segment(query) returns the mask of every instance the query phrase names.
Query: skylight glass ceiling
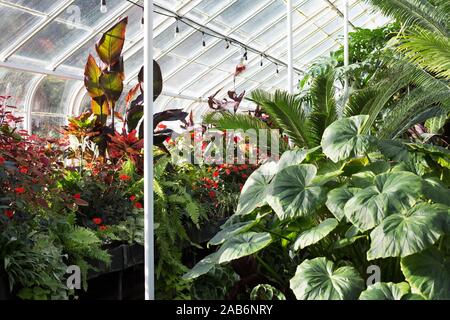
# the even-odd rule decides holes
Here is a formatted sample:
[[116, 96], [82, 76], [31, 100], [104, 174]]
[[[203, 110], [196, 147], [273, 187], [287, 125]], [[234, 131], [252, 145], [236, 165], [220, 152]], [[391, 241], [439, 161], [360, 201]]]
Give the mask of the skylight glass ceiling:
[[[124, 53], [127, 88], [132, 86], [143, 63], [143, 31], [141, 27], [142, 9], [125, 0], [107, 0], [108, 13], [100, 12], [99, 0], [0, 0], [0, 41], [0, 90], [8, 89], [18, 107], [17, 112], [30, 118], [25, 122], [27, 129], [51, 126], [65, 121], [66, 114], [75, 114], [88, 107], [88, 101], [82, 84], [84, 64], [89, 53], [94, 53], [94, 46], [100, 35], [122, 17], [129, 16], [129, 21]], [[223, 87], [223, 95], [229, 90], [249, 92], [257, 88], [272, 90], [286, 87], [287, 69], [264, 60], [262, 68], [260, 55], [248, 52], [247, 70], [234, 81], [233, 73], [243, 54], [242, 47], [231, 46], [227, 50], [225, 41], [208, 36], [204, 38], [206, 46], [202, 46], [203, 38], [201, 32], [178, 22], [179, 34], [175, 33], [177, 23], [174, 18], [154, 13], [154, 44], [155, 58], [162, 68], [164, 81], [164, 92], [156, 102], [156, 109], [181, 108], [194, 109], [198, 118], [207, 107], [203, 100]], [[287, 61], [286, 0], [155, 0], [155, 11], [166, 13], [175, 12], [224, 35], [235, 39], [279, 60]], [[343, 0], [294, 0], [294, 64], [297, 69], [304, 70], [318, 57], [326, 55], [341, 46], [343, 20], [337, 9], [342, 9]], [[386, 19], [359, 0], [350, 0], [350, 18], [353, 26], [371, 28], [386, 24]]]

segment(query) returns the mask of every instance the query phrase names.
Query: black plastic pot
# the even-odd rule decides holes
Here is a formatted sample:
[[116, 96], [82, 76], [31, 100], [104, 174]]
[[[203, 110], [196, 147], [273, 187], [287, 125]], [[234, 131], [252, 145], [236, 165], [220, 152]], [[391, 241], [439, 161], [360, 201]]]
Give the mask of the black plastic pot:
[[6, 272], [5, 273], [3, 269], [0, 269], [0, 300], [9, 300], [12, 298], [10, 293], [9, 286], [8, 278]]
[[107, 249], [111, 257], [111, 264], [108, 268], [104, 263], [90, 263], [98, 270], [89, 272], [88, 277], [88, 291], [79, 291], [79, 300], [112, 300], [135, 299], [144, 299], [144, 247], [137, 244], [130, 245], [126, 244], [121, 244]]

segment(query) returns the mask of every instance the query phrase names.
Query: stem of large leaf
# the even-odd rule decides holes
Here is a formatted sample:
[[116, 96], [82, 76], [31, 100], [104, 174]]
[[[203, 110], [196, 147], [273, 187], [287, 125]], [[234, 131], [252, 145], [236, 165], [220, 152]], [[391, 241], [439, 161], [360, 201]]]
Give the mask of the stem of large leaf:
[[261, 258], [257, 255], [255, 255], [256, 258], [259, 263], [271, 274], [275, 281], [276, 280], [281, 286], [284, 282], [285, 281], [280, 280], [278, 273], [275, 272], [268, 264], [264, 262], [262, 258]]

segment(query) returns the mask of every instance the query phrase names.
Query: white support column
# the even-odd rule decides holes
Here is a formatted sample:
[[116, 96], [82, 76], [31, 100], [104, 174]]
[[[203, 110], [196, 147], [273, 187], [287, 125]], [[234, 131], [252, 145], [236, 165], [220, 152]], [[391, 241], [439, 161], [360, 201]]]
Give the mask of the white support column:
[[[347, 67], [349, 66], [349, 0], [343, 0], [344, 4], [344, 57], [344, 66]], [[349, 92], [349, 80], [347, 76], [345, 79], [344, 91], [344, 95], [345, 99], [348, 96]]]
[[288, 64], [287, 70], [288, 74], [288, 92], [293, 95], [294, 89], [294, 78], [293, 55], [293, 28], [292, 13], [293, 9], [292, 0], [287, 0], [287, 25], [288, 31], [287, 29], [288, 51], [288, 60], [287, 64]]
[[145, 25], [144, 42], [144, 85], [145, 89], [144, 102], [144, 121], [145, 125], [144, 136], [144, 200], [145, 260], [145, 300], [155, 300], [154, 255], [154, 214], [153, 191], [153, 98], [153, 0], [146, 0], [144, 3], [144, 21]]

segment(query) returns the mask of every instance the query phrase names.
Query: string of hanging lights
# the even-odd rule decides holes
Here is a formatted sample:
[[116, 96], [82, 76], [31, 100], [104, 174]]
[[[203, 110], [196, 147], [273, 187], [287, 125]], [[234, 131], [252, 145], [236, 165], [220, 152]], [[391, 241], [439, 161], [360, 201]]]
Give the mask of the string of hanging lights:
[[[222, 34], [205, 26], [200, 25], [187, 17], [179, 15], [175, 12], [169, 10], [165, 8], [155, 5], [160, 10], [153, 10], [154, 13], [175, 19], [175, 27], [174, 34], [176, 39], [180, 33], [180, 28], [179, 24], [180, 22], [197, 31], [202, 33], [202, 37], [201, 44], [204, 49], [207, 45], [206, 40], [206, 36], [216, 38], [225, 41], [225, 49], [228, 50], [231, 46], [240, 47], [243, 52], [242, 61], [248, 61], [248, 52], [252, 52], [260, 56], [260, 67], [264, 67], [264, 60], [269, 61], [275, 65], [277, 75], [280, 71], [278, 67], [282, 66], [287, 67], [287, 63], [284, 62], [236, 39]], [[100, 10], [103, 14], [107, 12], [107, 4], [106, 0], [100, 0]], [[144, 10], [144, 6], [132, 0], [125, 0], [128, 2]], [[299, 75], [305, 73], [301, 70], [294, 67], [294, 71]], [[144, 16], [142, 13], [141, 25], [143, 28], [144, 22]]]

